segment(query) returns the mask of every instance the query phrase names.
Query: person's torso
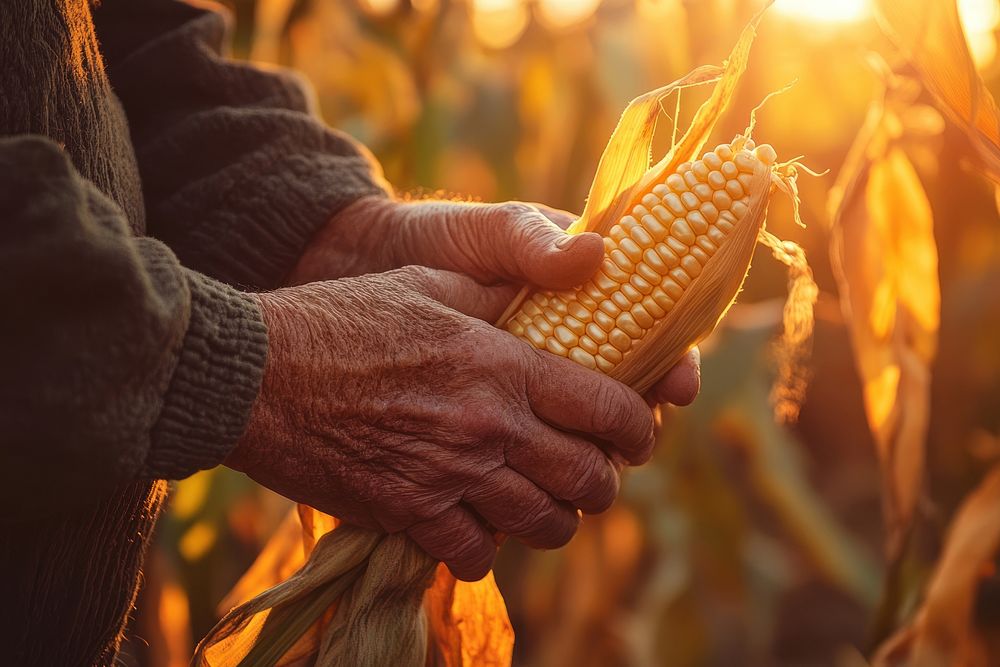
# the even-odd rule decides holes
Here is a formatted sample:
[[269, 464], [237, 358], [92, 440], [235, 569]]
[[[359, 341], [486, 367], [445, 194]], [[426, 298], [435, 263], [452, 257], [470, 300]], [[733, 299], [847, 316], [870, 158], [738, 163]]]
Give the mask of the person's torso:
[[89, 0], [26, 1], [6, 4], [0, 19], [0, 136], [34, 134], [48, 137], [63, 146], [81, 175], [89, 180], [124, 209], [134, 234], [144, 233], [144, 210], [140, 179], [126, 119], [106, 77], [91, 18]]
[[[112, 664], [138, 587], [143, 555], [165, 494], [166, 483], [144, 479], [121, 488], [95, 504], [67, 508], [57, 516], [41, 516], [26, 523], [1, 526], [0, 561], [3, 565], [4, 612], [0, 612], [0, 638], [6, 658], [21, 666]], [[134, 234], [142, 235], [145, 223], [141, 185], [126, 120], [106, 78], [91, 21], [88, 0], [31, 0], [6, 4], [0, 15], [0, 135], [38, 134], [61, 144], [82, 176], [92, 181], [125, 211]]]

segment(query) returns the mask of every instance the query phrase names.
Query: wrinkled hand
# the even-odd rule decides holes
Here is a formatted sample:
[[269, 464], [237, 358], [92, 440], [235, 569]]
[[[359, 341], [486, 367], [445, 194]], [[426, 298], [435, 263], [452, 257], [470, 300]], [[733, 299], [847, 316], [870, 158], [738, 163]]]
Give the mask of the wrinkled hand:
[[246, 432], [226, 462], [271, 489], [352, 523], [393, 532], [404, 530], [432, 556], [445, 562], [459, 579], [480, 579], [491, 566], [497, 550], [491, 527], [538, 547], [555, 548], [567, 542], [578, 528], [578, 509], [600, 513], [611, 505], [619, 488], [618, 468], [608, 456], [638, 465], [649, 458], [653, 445], [653, 418], [643, 399], [622, 384], [556, 356], [541, 352], [486, 323], [499, 314], [515, 293], [512, 287], [484, 287], [460, 274], [410, 266], [396, 271], [284, 289], [258, 296], [269, 331], [269, 353], [262, 386]]
[[[383, 198], [365, 198], [346, 208], [316, 235], [287, 281], [294, 284], [386, 271], [411, 264], [457, 272], [473, 277], [480, 283], [529, 283], [559, 290], [581, 284], [598, 270], [604, 254], [603, 241], [598, 234], [587, 233], [568, 236], [562, 231], [576, 219], [571, 214], [539, 205], [517, 203], [481, 204], [441, 201], [401, 202]], [[693, 401], [700, 389], [700, 369], [698, 351], [694, 349], [645, 395], [649, 404], [668, 403], [685, 406]]]

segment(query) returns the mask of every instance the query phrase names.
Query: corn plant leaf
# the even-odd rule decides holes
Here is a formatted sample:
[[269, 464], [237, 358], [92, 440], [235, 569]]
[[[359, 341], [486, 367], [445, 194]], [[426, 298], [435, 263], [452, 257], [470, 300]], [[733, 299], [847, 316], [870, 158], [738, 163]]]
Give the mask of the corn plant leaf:
[[994, 468], [965, 500], [952, 523], [943, 551], [928, 585], [923, 603], [911, 623], [900, 630], [880, 647], [873, 662], [874, 667], [905, 666], [946, 666], [985, 667], [996, 664], [1000, 656], [990, 655], [986, 644], [978, 635], [973, 622], [974, 604], [979, 583], [990, 570], [1000, 547], [1000, 466]]
[[427, 616], [430, 643], [427, 667], [507, 667], [512, 661], [514, 637], [504, 601], [496, 585], [492, 572], [479, 582], [465, 582], [456, 580], [442, 563], [437, 569], [435, 579], [424, 598], [424, 609]]
[[301, 567], [312, 547], [303, 550], [303, 529], [296, 511], [292, 510], [282, 522], [254, 561], [221, 602], [218, 608], [220, 614], [224, 614], [231, 609], [248, 601], [262, 592], [286, 579]]
[[955, 0], [927, 0], [916, 3], [906, 3], [895, 0], [876, 0], [875, 4], [880, 25], [918, 72], [923, 83], [945, 113], [968, 137], [977, 154], [984, 174], [1000, 184], [1000, 113], [995, 100], [976, 70], [964, 36]]
[[888, 109], [883, 99], [875, 102], [830, 196], [831, 214], [834, 224], [831, 246], [832, 260], [862, 382], [866, 415], [876, 444], [883, 477], [888, 554], [892, 560], [901, 552], [922, 485], [925, 440], [930, 403], [930, 366], [936, 350], [939, 321], [940, 297], [932, 213], [920, 179], [898, 140], [898, 118], [894, 103]]

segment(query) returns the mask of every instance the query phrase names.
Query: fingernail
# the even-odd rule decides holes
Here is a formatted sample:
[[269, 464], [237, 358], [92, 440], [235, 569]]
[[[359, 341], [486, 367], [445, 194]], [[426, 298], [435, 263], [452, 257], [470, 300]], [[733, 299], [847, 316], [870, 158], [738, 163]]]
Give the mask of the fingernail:
[[567, 234], [562, 237], [555, 242], [555, 247], [560, 250], [564, 251], [568, 249], [575, 243], [579, 236], [576, 235], [571, 235]]

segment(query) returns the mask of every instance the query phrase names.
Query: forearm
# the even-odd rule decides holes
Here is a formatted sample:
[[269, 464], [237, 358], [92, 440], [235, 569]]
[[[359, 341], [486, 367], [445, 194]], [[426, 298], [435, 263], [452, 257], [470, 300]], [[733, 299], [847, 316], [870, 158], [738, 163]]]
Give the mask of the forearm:
[[0, 518], [9, 519], [52, 510], [69, 499], [84, 503], [114, 486], [139, 477], [179, 477], [219, 463], [240, 434], [257, 391], [266, 348], [266, 334], [254, 300], [184, 268], [161, 242], [130, 237], [122, 211], [78, 175], [56, 145], [39, 137], [0, 141], [0, 244], [0, 302], [4, 303], [5, 321], [0, 334], [0, 432]]
[[232, 284], [259, 289], [280, 286], [314, 233], [342, 208], [363, 197], [386, 195], [377, 165], [358, 145], [319, 122], [299, 77], [287, 72], [266, 71], [222, 57], [227, 35], [225, 18], [220, 12], [169, 0], [105, 0], [94, 16], [112, 83], [127, 113], [144, 185], [149, 232], [172, 247], [185, 265]]

